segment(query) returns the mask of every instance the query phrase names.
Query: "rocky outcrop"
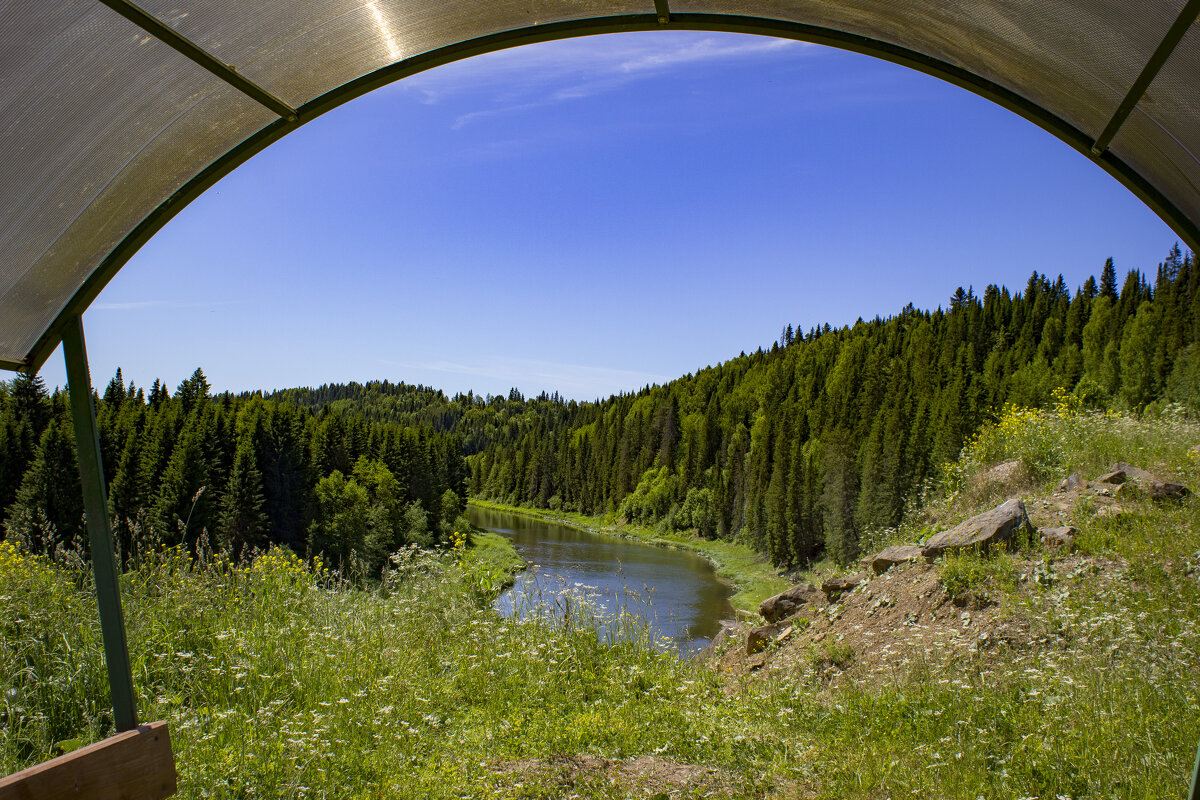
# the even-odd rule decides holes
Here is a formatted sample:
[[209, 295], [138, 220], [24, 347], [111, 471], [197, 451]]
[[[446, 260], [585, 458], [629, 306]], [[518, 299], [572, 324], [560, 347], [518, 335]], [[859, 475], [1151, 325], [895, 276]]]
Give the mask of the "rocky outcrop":
[[1059, 483], [1058, 489], [1061, 493], [1080, 489], [1087, 487], [1088, 482], [1083, 479], [1076, 473], [1073, 473]]
[[869, 580], [869, 576], [864, 573], [860, 573], [855, 575], [833, 578], [827, 580], [822, 583], [821, 590], [831, 602], [835, 600], [843, 594], [852, 590], [863, 582]]
[[987, 593], [979, 589], [970, 589], [961, 591], [952, 597], [952, 604], [957, 608], [973, 610], [980, 610], [989, 606], [993, 602]]
[[870, 565], [872, 570], [876, 575], [881, 574], [897, 564], [920, 558], [923, 554], [923, 548], [915, 545], [896, 545], [886, 548], [871, 559]]
[[1042, 544], [1049, 549], [1064, 549], [1068, 551], [1073, 551], [1078, 531], [1074, 526], [1045, 527], [1040, 530], [1040, 536]]
[[693, 656], [696, 660], [707, 662], [716, 658], [726, 649], [731, 638], [736, 637], [741, 625], [734, 620], [720, 620], [721, 629], [711, 640], [707, 646]]
[[1102, 506], [1095, 511], [1094, 519], [1113, 519], [1124, 516], [1130, 513], [1128, 509], [1123, 506], [1116, 504]]
[[1124, 484], [1127, 479], [1127, 473], [1123, 470], [1117, 469], [1096, 478], [1094, 482], [1099, 484], [1116, 485]]
[[746, 648], [746, 656], [755, 655], [768, 647], [782, 631], [783, 626], [778, 624], [770, 624], [753, 628], [747, 633]]
[[[1136, 482], [1138, 489], [1151, 499], [1158, 501], [1173, 499], [1179, 499], [1188, 495], [1188, 490], [1183, 485], [1165, 480], [1149, 471], [1125, 462], [1116, 462], [1112, 467], [1112, 471], [1107, 475], [1097, 479], [1098, 482], [1115, 483], [1123, 483], [1127, 480]], [[1121, 480], [1106, 480], [1106, 478], [1117, 475], [1121, 476]]]
[[1010, 540], [1017, 531], [1024, 527], [1031, 527], [1024, 503], [1019, 499], [1010, 499], [999, 506], [969, 519], [949, 530], [935, 535], [926, 542], [922, 554], [929, 561], [946, 552], [966, 548], [977, 548], [986, 553], [993, 547], [1000, 546]]
[[1135, 500], [1144, 497], [1144, 493], [1139, 484], [1133, 481], [1127, 481], [1124, 483], [1120, 484], [1112, 495], [1116, 499], [1123, 501]]
[[768, 623], [773, 623], [787, 618], [798, 612], [800, 608], [814, 598], [817, 590], [812, 584], [802, 584], [793, 587], [762, 602], [759, 608], [759, 612]]
[[991, 487], [1011, 487], [1023, 481], [1028, 476], [1021, 460], [1012, 460], [994, 466], [975, 476], [973, 483], [977, 489], [983, 489]]
[[1142, 486], [1148, 496], [1153, 500], [1181, 499], [1189, 494], [1188, 489], [1180, 484], [1162, 481], [1149, 481]]
[[1154, 474], [1146, 470], [1126, 462], [1121, 461], [1116, 463], [1111, 466], [1111, 472], [1123, 472], [1126, 479], [1133, 480], [1140, 482], [1147, 482], [1159, 480]]

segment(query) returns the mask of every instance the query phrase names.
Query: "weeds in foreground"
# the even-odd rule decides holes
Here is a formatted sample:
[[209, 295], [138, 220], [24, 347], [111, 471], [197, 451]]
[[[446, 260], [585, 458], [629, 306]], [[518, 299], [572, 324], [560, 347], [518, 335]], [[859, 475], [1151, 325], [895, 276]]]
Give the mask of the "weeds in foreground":
[[[711, 768], [729, 776], [730, 797], [1177, 798], [1184, 795], [1200, 735], [1200, 503], [1194, 498], [1164, 506], [1137, 499], [1125, 515], [1100, 519], [1077, 507], [1080, 550], [1115, 564], [1102, 575], [1049, 558], [1022, 585], [1022, 612], [1033, 620], [1028, 647], [987, 649], [946, 658], [918, 650], [890, 677], [831, 688], [820, 681], [817, 666], [736, 681], [629, 639], [608, 645], [585, 614], [503, 619], [489, 608], [494, 576], [506, 574], [503, 555], [481, 565], [461, 553], [399, 553], [377, 588], [367, 591], [279, 550], [238, 568], [218, 558], [197, 562], [174, 550], [146, 560], [122, 579], [123, 594], [141, 716], [170, 722], [183, 798], [507, 797], [646, 796], [591, 775], [570, 786], [509, 767], [523, 759], [584, 755], [615, 759], [645, 756]], [[91, 580], [78, 560], [48, 561], [0, 541], [0, 772], [7, 773], [112, 732]], [[1086, 475], [1122, 458], [1197, 487], [1200, 426], [1177, 419], [1143, 420], [1051, 408], [984, 432], [964, 455], [961, 475], [1010, 457], [1032, 460], [1045, 483], [1076, 470]], [[943, 578], [956, 586], [1005, 585], [1013, 578], [1004, 557], [988, 562], [966, 554], [942, 561]], [[935, 499], [933, 519], [971, 513], [967, 491]], [[854, 656], [831, 643], [827, 655], [845, 663]]]
[[1037, 485], [1047, 488], [1073, 472], [1090, 479], [1104, 472], [1116, 461], [1125, 461], [1194, 486], [1200, 478], [1200, 456], [1194, 448], [1200, 441], [1200, 423], [1185, 417], [1178, 409], [1168, 408], [1158, 416], [1139, 418], [1124, 413], [1083, 409], [1078, 398], [1056, 389], [1053, 403], [1046, 409], [1029, 409], [1008, 405], [995, 422], [984, 425], [965, 445], [958, 461], [948, 464], [943, 471], [944, 489], [951, 497], [968, 488], [972, 478], [988, 466], [1011, 460], [1019, 460]]
[[[474, 599], [473, 578], [455, 556], [408, 552], [373, 591], [357, 589], [278, 550], [262, 555], [248, 567], [195, 563], [174, 550], [124, 576], [124, 596], [142, 717], [170, 721], [183, 797], [563, 797], [562, 786], [505, 767], [518, 760], [584, 754], [616, 760], [643, 755], [678, 763], [705, 765], [730, 776], [731, 796], [878, 797], [881, 792], [926, 797], [1178, 797], [1184, 789], [1200, 727], [1200, 632], [1196, 579], [1159, 570], [1091, 592], [1082, 576], [1065, 576], [1046, 590], [1047, 616], [1040, 647], [1028, 653], [983, 653], [960, 662], [934, 663], [915, 654], [910, 671], [884, 683], [830, 690], [800, 673], [725, 685], [715, 672], [631, 642], [607, 645], [577, 615], [569, 626], [550, 618], [520, 622], [501, 618]], [[7, 542], [0, 545], [0, 674], [5, 676], [0, 734], [0, 771], [9, 772], [111, 732], [100, 644], [87, 575], [23, 553]], [[626, 796], [626, 791], [592, 776], [586, 796]], [[830, 643], [829, 659], [844, 662], [854, 656]]]

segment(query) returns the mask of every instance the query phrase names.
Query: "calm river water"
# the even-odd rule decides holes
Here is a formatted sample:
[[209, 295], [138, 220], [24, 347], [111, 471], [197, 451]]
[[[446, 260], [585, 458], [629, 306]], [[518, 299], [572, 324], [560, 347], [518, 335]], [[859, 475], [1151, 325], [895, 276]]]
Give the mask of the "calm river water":
[[718, 580], [710, 562], [690, 552], [660, 548], [609, 535], [590, 533], [558, 524], [507, 513], [470, 507], [467, 514], [474, 525], [507, 536], [530, 567], [518, 576], [514, 587], [497, 599], [497, 609], [508, 616], [534, 606], [563, 608], [563, 594], [586, 598], [610, 614], [619, 609], [644, 612], [657, 639], [669, 639], [682, 656], [704, 647], [720, 629], [719, 621], [735, 616], [729, 601], [733, 589]]

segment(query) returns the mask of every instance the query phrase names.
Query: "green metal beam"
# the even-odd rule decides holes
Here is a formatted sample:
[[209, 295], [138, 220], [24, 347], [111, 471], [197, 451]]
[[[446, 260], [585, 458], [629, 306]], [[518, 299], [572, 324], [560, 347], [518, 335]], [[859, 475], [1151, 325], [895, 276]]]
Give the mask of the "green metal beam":
[[131, 730], [139, 726], [119, 590], [119, 575], [115, 559], [113, 541], [107, 512], [105, 483], [81, 318], [76, 314], [65, 328], [62, 339], [77, 450], [79, 471], [94, 574], [106, 663], [111, 691], [115, 724], [118, 731]]
[[1111, 119], [1092, 147], [1090, 152], [1097, 156], [1106, 150], [1121, 127], [1145, 94], [1145, 92], [1193, 23], [1200, 17], [1200, 0], [1191, 0], [1184, 7], [1139, 75], [1132, 85]]
[[154, 16], [128, 0], [99, 0], [105, 5], [205, 69], [290, 122], [295, 123], [299, 120], [296, 110], [269, 91], [240, 74], [233, 66], [223, 63], [205, 50]]
[[670, 21], [670, 13], [668, 0], [654, 0], [655, 9], [658, 21], [660, 24], [665, 25]]
[[1188, 796], [1188, 800], [1200, 800], [1200, 747], [1198, 747], [1197, 752], [1190, 789]]

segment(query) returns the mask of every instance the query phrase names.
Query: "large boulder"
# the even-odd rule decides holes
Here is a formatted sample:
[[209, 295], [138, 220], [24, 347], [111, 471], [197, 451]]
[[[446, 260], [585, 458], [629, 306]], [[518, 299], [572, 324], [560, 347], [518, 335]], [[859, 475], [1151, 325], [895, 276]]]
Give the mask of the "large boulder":
[[1013, 498], [991, 510], [970, 518], [951, 529], [935, 535], [926, 542], [921, 555], [931, 560], [950, 550], [978, 547], [985, 553], [992, 547], [1002, 545], [1012, 538], [1015, 532], [1024, 527], [1031, 527], [1024, 503], [1019, 499]]
[[1129, 514], [1131, 512], [1126, 507], [1118, 504], [1100, 506], [1093, 515], [1094, 519], [1115, 519]]
[[1153, 480], [1143, 484], [1143, 487], [1149, 497], [1154, 500], [1179, 499], [1188, 495], [1188, 489], [1180, 484], [1176, 483]]
[[721, 655], [728, 644], [730, 639], [734, 637], [739, 628], [739, 624], [732, 620], [720, 620], [721, 629], [710, 641], [706, 647], [694, 655], [694, 659], [700, 661], [710, 661]]
[[1087, 487], [1087, 481], [1083, 480], [1078, 474], [1073, 473], [1059, 483], [1058, 489], [1061, 493], [1080, 489]]
[[1069, 552], [1073, 550], [1078, 533], [1077, 529], [1071, 526], [1041, 528], [1040, 535], [1042, 544], [1051, 550], [1060, 548], [1064, 548]]
[[1094, 482], [1099, 484], [1116, 485], [1120, 485], [1126, 482], [1128, 475], [1124, 470], [1116, 469], [1096, 478]]
[[1161, 480], [1152, 473], [1142, 468], [1133, 465], [1127, 462], [1120, 461], [1113, 464], [1111, 467], [1111, 472], [1123, 472], [1126, 478], [1140, 482], [1147, 482]]
[[877, 575], [885, 572], [893, 566], [922, 557], [924, 548], [914, 545], [895, 545], [884, 549], [871, 560], [872, 571]]
[[984, 489], [992, 487], [1011, 487], [1025, 480], [1027, 473], [1022, 462], [1018, 459], [996, 465], [975, 476], [973, 482], [976, 489]]
[[783, 626], [776, 624], [770, 624], [753, 628], [747, 633], [746, 648], [746, 655], [751, 656], [760, 652], [768, 647], [782, 631]]
[[1149, 497], [1154, 500], [1178, 499], [1188, 495], [1188, 490], [1180, 484], [1167, 481], [1149, 471], [1125, 462], [1116, 462], [1112, 467], [1113, 472], [1121, 474], [1130, 480], [1136, 482], [1141, 490]]
[[811, 583], [794, 586], [781, 593], [762, 601], [759, 608], [760, 613], [768, 623], [774, 623], [787, 618], [798, 612], [800, 608], [811, 600], [817, 591]]
[[854, 575], [834, 578], [824, 581], [821, 587], [822, 591], [831, 602], [835, 600], [843, 594], [852, 590], [863, 582], [869, 579], [869, 576], [864, 573]]

